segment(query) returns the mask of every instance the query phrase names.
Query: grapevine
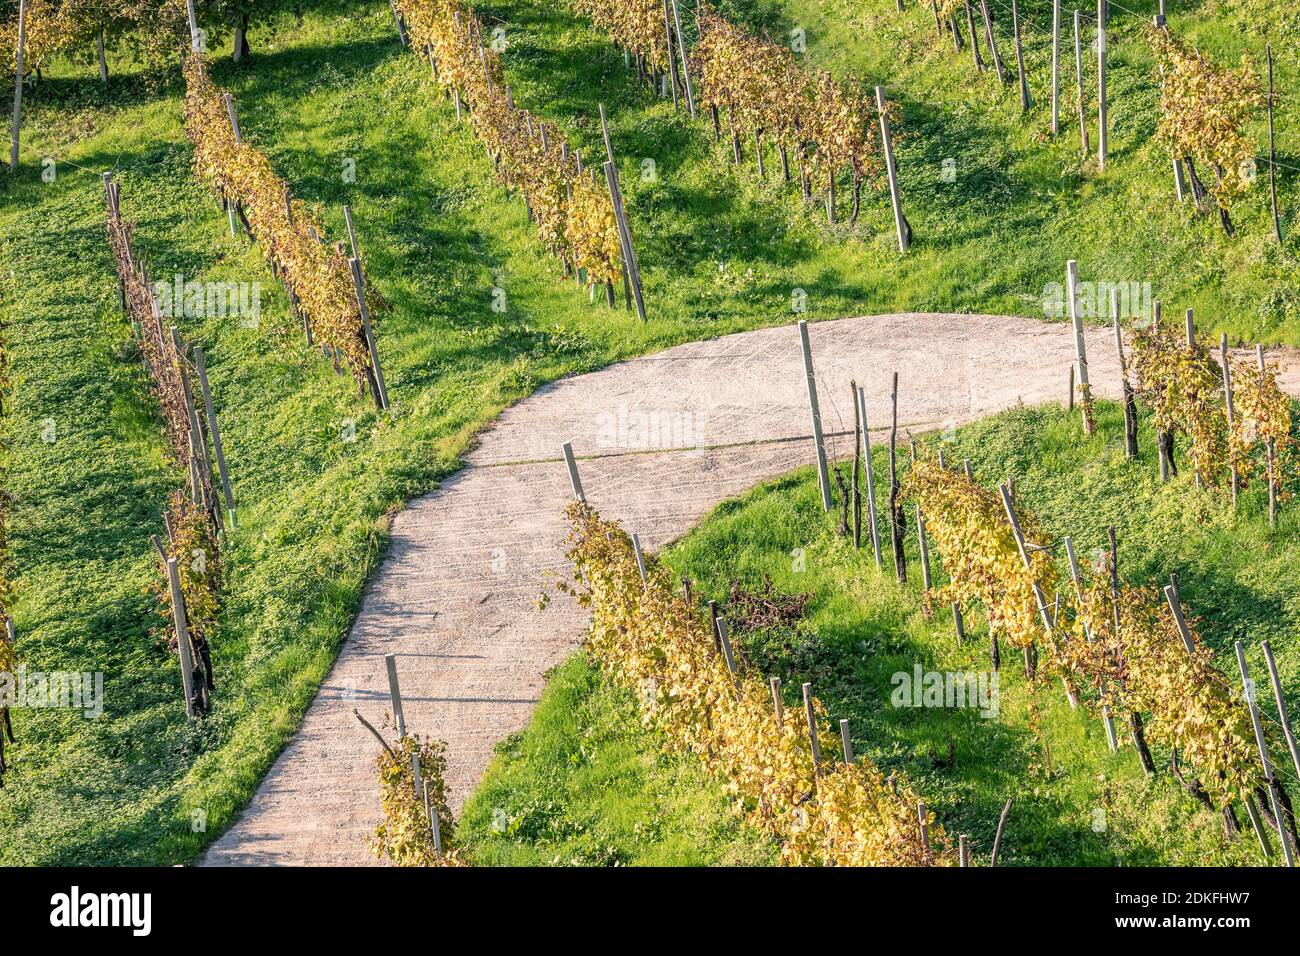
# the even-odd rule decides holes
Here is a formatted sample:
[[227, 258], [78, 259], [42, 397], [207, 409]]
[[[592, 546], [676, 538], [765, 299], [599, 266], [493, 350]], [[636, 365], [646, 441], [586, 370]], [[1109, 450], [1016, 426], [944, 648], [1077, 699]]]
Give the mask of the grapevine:
[[1207, 192], [1195, 168], [1198, 161], [1215, 171], [1216, 183], [1209, 191], [1215, 201], [1225, 228], [1230, 234], [1234, 231], [1227, 213], [1234, 200], [1248, 189], [1253, 177], [1255, 146], [1245, 132], [1268, 102], [1252, 64], [1244, 58], [1237, 70], [1217, 66], [1185, 40], [1166, 28], [1150, 27], [1147, 32], [1162, 76], [1158, 134], [1176, 160], [1181, 160], [1187, 168], [1199, 206]]
[[[217, 623], [222, 582], [222, 560], [217, 534], [222, 524], [210, 467], [205, 466], [208, 440], [194, 402], [199, 383], [180, 342], [166, 329], [145, 269], [132, 248], [133, 225], [121, 217], [115, 185], [109, 184], [107, 227], [125, 309], [137, 331], [137, 340], [153, 393], [161, 407], [172, 465], [188, 473], [189, 490], [172, 492], [165, 520], [168, 538], [166, 556], [175, 557], [193, 666], [192, 683], [196, 699], [191, 702], [199, 711], [206, 710], [214, 686], [210, 642]], [[176, 650], [181, 636], [172, 626], [176, 614], [169, 585], [154, 585], [164, 605], [162, 612], [170, 628], [169, 647]]]
[[1188, 452], [1197, 475], [1205, 482], [1216, 482], [1222, 478], [1221, 467], [1227, 455], [1226, 419], [1221, 406], [1221, 373], [1208, 348], [1197, 342], [1188, 345], [1170, 325], [1153, 325], [1135, 331], [1132, 340], [1132, 367], [1137, 379], [1138, 394], [1151, 406], [1156, 431], [1167, 436], [1179, 431], [1191, 439]]
[[377, 405], [382, 407], [380, 388], [373, 367], [348, 258], [341, 246], [323, 242], [324, 229], [303, 201], [292, 198], [286, 183], [275, 174], [266, 156], [247, 142], [237, 142], [221, 90], [209, 78], [205, 55], [193, 51], [185, 61], [186, 99], [185, 129], [194, 146], [194, 171], [200, 179], [211, 183], [224, 200], [233, 204], [283, 280], [316, 339], [345, 361], [362, 391], [368, 389]]
[[[630, 538], [617, 524], [602, 520], [592, 508], [575, 502], [567, 511], [572, 524], [569, 556], [574, 568], [574, 582], [561, 582], [593, 616], [586, 649], [616, 683], [639, 694], [643, 722], [662, 731], [670, 747], [698, 755], [720, 777], [755, 824], [781, 841], [781, 861], [790, 865], [952, 865], [955, 856], [941, 827], [927, 814], [931, 844], [927, 851], [917, 820], [917, 796], [898, 781], [887, 780], [868, 758], [849, 765], [825, 761], [817, 768], [805, 722], [792, 712], [778, 726], [766, 682], [741, 661], [734, 674], [713, 647], [709, 624], [673, 592], [669, 571], [651, 561], [648, 584], [643, 586]], [[822, 754], [835, 753], [839, 741], [826, 725], [824, 707], [814, 700], [818, 739]]]
[[428, 50], [440, 81], [470, 105], [470, 123], [496, 164], [500, 181], [524, 195], [542, 243], [564, 263], [566, 271], [585, 272], [589, 283], [604, 283], [611, 303], [613, 284], [622, 280], [622, 257], [618, 226], [610, 194], [593, 169], [582, 169], [581, 160], [554, 128], [514, 105], [505, 85], [499, 52], [482, 42], [482, 23], [458, 0], [396, 0], [396, 8], [407, 25], [413, 48]]
[[[825, 73], [813, 74], [801, 68], [788, 48], [739, 28], [705, 5], [699, 5], [699, 40], [689, 59], [700, 104], [715, 114], [726, 109], [738, 144], [740, 136], [772, 139], [781, 151], [785, 167], [792, 153], [804, 174], [828, 183], [846, 165], [852, 172], [854, 188], [853, 222], [859, 213], [861, 185], [869, 181], [879, 188], [883, 159], [875, 121], [875, 107], [863, 86], [856, 81], [838, 82]], [[662, 4], [649, 0], [573, 0], [578, 8], [620, 45], [661, 70], [669, 70]]]
[[[1059, 595], [1053, 630], [1062, 632], [1049, 643], [1048, 670], [1059, 674], [1070, 685], [1094, 691], [1088, 703], [1101, 710], [1150, 714], [1149, 733], [1155, 741], [1175, 750], [1199, 770], [1203, 787], [1221, 807], [1258, 783], [1249, 716], [1222, 673], [1213, 666], [1213, 652], [1193, 638], [1195, 652], [1188, 653], [1171, 611], [1156, 592], [1124, 586], [1112, 597], [1110, 578], [1101, 576], [1073, 595], [1059, 592], [1055, 567], [1046, 550], [1032, 550], [1027, 571], [1000, 500], [959, 472], [947, 470], [923, 457], [914, 464], [907, 479], [908, 490], [922, 506], [930, 539], [940, 552], [951, 581], [942, 589], [946, 600], [980, 600], [986, 608], [991, 629], [1006, 633], [1013, 643], [1026, 647], [1042, 633], [1033, 587]], [[1044, 541], [1040, 524], [1022, 510], [1018, 517], [1027, 541]]]
[[[395, 750], [386, 744], [376, 761], [384, 819], [378, 826], [371, 841], [372, 853], [398, 866], [469, 866], [462, 850], [454, 844], [454, 821], [447, 802], [445, 742], [408, 735], [399, 740]], [[427, 814], [422, 793], [417, 796], [413, 764], [419, 762], [422, 790], [427, 786], [430, 807], [438, 816], [443, 852], [439, 855], [434, 844], [432, 822]]]
[[[1006, 636], [1015, 647], [1035, 646], [1044, 634], [1033, 585], [1037, 584], [1045, 595], [1055, 590], [1055, 571], [1047, 551], [1030, 552], [1031, 571], [1026, 569], [1000, 497], [966, 478], [962, 473], [941, 468], [929, 458], [917, 458], [905, 480], [905, 493], [916, 500], [925, 516], [927, 535], [942, 555], [950, 579], [933, 599], [942, 603], [978, 601], [985, 607], [991, 630]], [[1032, 516], [1021, 514], [1022, 531], [1030, 541], [1042, 541], [1046, 536]]]
[[1169, 606], [1150, 590], [1124, 587], [1113, 597], [1109, 580], [1094, 580], [1077, 604], [1073, 636], [1063, 644], [1055, 663], [1068, 672], [1081, 675], [1096, 692], [1095, 706], [1151, 715], [1145, 729], [1151, 740], [1178, 752], [1199, 770], [1201, 785], [1219, 807], [1226, 807], [1235, 797], [1257, 785], [1260, 779], [1249, 715], [1222, 672], [1213, 666], [1213, 652], [1193, 637], [1195, 651], [1188, 653]]

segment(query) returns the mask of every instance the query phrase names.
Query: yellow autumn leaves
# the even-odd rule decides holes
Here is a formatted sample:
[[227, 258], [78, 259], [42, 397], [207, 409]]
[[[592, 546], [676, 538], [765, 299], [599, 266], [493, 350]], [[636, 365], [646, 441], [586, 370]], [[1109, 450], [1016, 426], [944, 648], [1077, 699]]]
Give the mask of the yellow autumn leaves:
[[499, 52], [483, 36], [482, 23], [458, 0], [396, 0], [396, 7], [406, 23], [414, 51], [428, 50], [441, 83], [457, 92], [470, 107], [469, 122], [496, 165], [502, 183], [523, 193], [542, 243], [569, 268], [585, 271], [588, 282], [613, 284], [622, 280], [621, 245], [612, 202], [600, 166], [583, 168], [556, 128], [512, 104], [504, 84]]
[[221, 90], [209, 79], [206, 56], [191, 52], [185, 62], [186, 97], [185, 130], [194, 145], [193, 168], [198, 179], [211, 183], [223, 198], [238, 205], [252, 233], [293, 294], [300, 312], [307, 317], [315, 340], [342, 357], [360, 385], [378, 394], [348, 258], [341, 246], [323, 242], [324, 229], [304, 202], [292, 198], [287, 183], [275, 174], [267, 157], [249, 143], [237, 143]]
[[574, 566], [574, 582], [561, 582], [593, 615], [587, 651], [616, 683], [637, 693], [644, 722], [659, 729], [673, 748], [698, 755], [712, 772], [724, 780], [752, 822], [781, 841], [781, 862], [791, 865], [865, 865], [894, 866], [953, 865], [956, 859], [949, 839], [928, 813], [931, 849], [925, 848], [917, 816], [918, 798], [900, 781], [885, 778], [869, 759], [861, 758], [850, 766], [835, 758], [840, 741], [829, 729], [821, 703], [813, 701], [822, 760], [818, 775], [803, 708], [789, 710], [778, 724], [768, 684], [742, 660], [731, 674], [723, 655], [715, 650], [708, 620], [674, 593], [669, 572], [650, 559], [647, 585], [643, 587], [630, 539], [616, 523], [604, 521], [589, 506], [574, 503], [567, 512], [572, 522], [569, 557]]
[[[1201, 644], [1189, 655], [1171, 612], [1157, 591], [1123, 587], [1113, 596], [1108, 567], [1099, 569], [1079, 595], [1059, 581], [1048, 550], [1030, 551], [1030, 570], [1026, 569], [1000, 498], [957, 471], [945, 469], [925, 457], [915, 462], [905, 482], [906, 492], [917, 500], [925, 517], [927, 534], [943, 559], [943, 568], [951, 581], [940, 590], [945, 600], [978, 601], [985, 607], [991, 631], [1006, 637], [1016, 646], [1036, 645], [1046, 653], [1046, 671], [1062, 677], [1087, 705], [1101, 711], [1148, 714], [1147, 735], [1154, 742], [1175, 749], [1198, 771], [1203, 788], [1222, 806], [1258, 781], [1249, 716], [1222, 673], [1212, 665], [1213, 654]], [[1018, 517], [1027, 541], [1041, 546], [1050, 543], [1034, 517], [1020, 509]], [[1044, 595], [1052, 595], [1053, 635], [1045, 632], [1033, 587], [1036, 582]]]

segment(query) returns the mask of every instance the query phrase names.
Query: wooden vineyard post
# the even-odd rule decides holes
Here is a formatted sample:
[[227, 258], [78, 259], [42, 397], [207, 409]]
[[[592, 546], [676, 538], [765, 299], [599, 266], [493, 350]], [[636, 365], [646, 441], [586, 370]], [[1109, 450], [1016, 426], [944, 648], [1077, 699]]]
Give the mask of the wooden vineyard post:
[[829, 478], [826, 452], [808, 329], [806, 321], [799, 320], [798, 325], [806, 384], [811, 416], [819, 483], [824, 510], [828, 512], [832, 510], [833, 504]]
[[977, 72], [984, 72], [986, 68], [980, 53], [978, 35], [975, 26], [971, 0], [964, 0], [965, 15], [968, 29], [971, 39], [973, 62]]
[[691, 119], [697, 117], [697, 109], [695, 104], [693, 86], [689, 70], [689, 66], [681, 24], [680, 13], [677, 0], [671, 0], [671, 4], [676, 33], [678, 50], [680, 62], [680, 73], [683, 81], [688, 110]]
[[845, 763], [850, 765], [855, 763], [855, 756], [852, 744], [848, 719], [840, 719], [839, 724], [843, 755]]
[[1081, 12], [1076, 9], [1073, 13], [1073, 33], [1078, 97], [1078, 111], [1081, 139], [1082, 152], [1086, 158], [1091, 148], [1086, 119], [1086, 101], [1084, 95], [1082, 48], [1081, 33]]
[[1271, 648], [1270, 642], [1266, 640], [1260, 643], [1264, 653], [1281, 725], [1283, 730], [1289, 753], [1297, 774], [1300, 775], [1300, 751], [1291, 724], [1278, 671]]
[[912, 238], [912, 230], [902, 210], [901, 198], [886, 106], [887, 104], [883, 87], [877, 86], [875, 90], [880, 122], [882, 142], [886, 163], [886, 168], [900, 253], [906, 253]]
[[[1009, 483], [998, 486], [998, 490], [1015, 540], [1026, 571], [1032, 575], [1032, 566], [1029, 554], [1029, 548], [1020, 525], [1016, 511], [1013, 492]], [[1046, 597], [1037, 581], [1033, 581], [1033, 591], [1041, 622], [1049, 639], [1056, 645], [1054, 617], [1048, 612]], [[1072, 709], [1077, 709], [1078, 703], [1077, 696], [1066, 678], [1062, 676], [1062, 682], [1067, 695], [1067, 699]]]
[[924, 851], [925, 858], [928, 860], [932, 857], [932, 850], [929, 826], [927, 805], [922, 801], [918, 801], [917, 810], [919, 831]]
[[[1270, 438], [1266, 443], [1266, 462], [1268, 491], [1268, 514], [1270, 527], [1275, 527], [1276, 521], [1278, 483], [1275, 471], [1277, 459], [1274, 439]], [[1257, 366], [1262, 380], [1266, 374], [1266, 368], [1262, 343], [1256, 345]]]
[[351, 257], [359, 259], [359, 253], [354, 224], [351, 212], [350, 205], [345, 204], [343, 207], [345, 218], [345, 224], [351, 252]]
[[891, 531], [891, 542], [897, 582], [906, 583], [906, 559], [904, 549], [904, 514], [899, 504], [900, 486], [897, 476], [896, 456], [897, 436], [898, 373], [894, 372], [892, 377], [891, 396], [891, 425], [889, 451], [889, 480], [890, 484], [888, 500]]
[[781, 678], [773, 677], [769, 679], [769, 686], [771, 693], [778, 732], [783, 732], [784, 728], [784, 707], [781, 692]]
[[1013, 804], [1014, 797], [1009, 797], [1004, 806], [1001, 812], [996, 830], [995, 837], [990, 860], [990, 867], [996, 867], [1006, 823]]
[[398, 33], [400, 42], [403, 47], [409, 47], [410, 43], [405, 24], [393, 0], [390, 0], [390, 6]]
[[427, 792], [427, 784], [423, 781], [419, 763], [419, 753], [416, 751], [411, 754], [411, 766], [413, 778], [413, 787], [415, 795], [417, 799], [422, 799]]
[[1126, 460], [1135, 459], [1138, 455], [1138, 425], [1135, 393], [1128, 379], [1125, 353], [1118, 304], [1118, 290], [1112, 289], [1110, 295], [1111, 311], [1122, 387], [1121, 392], [1123, 404], [1125, 435], [1124, 443]]
[[353, 281], [355, 295], [362, 323], [362, 330], [372, 366], [372, 390], [375, 403], [380, 410], [388, 410], [389, 403], [370, 318], [364, 292], [364, 280], [362, 276], [360, 259], [354, 257], [349, 260]]
[[862, 455], [861, 442], [861, 411], [857, 403], [857, 390], [856, 381], [850, 381], [854, 413], [854, 450], [851, 474], [852, 537], [854, 550], [859, 550], [861, 546], [861, 504], [860, 479]]
[[585, 504], [586, 500], [571, 442], [564, 442], [561, 447], [571, 484], [571, 488], [574, 498], [579, 502]]
[[386, 668], [391, 702], [396, 729], [399, 739], [406, 737], [406, 730], [395, 654], [386, 654], [384, 659]]
[[918, 545], [922, 574], [923, 590], [929, 592], [933, 587], [930, 567], [928, 543], [926, 535], [924, 520], [919, 504], [915, 507], [915, 518], [917, 527]]
[[969, 838], [967, 834], [961, 834], [959, 837], [959, 867], [967, 867], [970, 865], [969, 844]]
[[[1081, 574], [1071, 536], [1063, 536], [1063, 543], [1065, 548], [1072, 581], [1074, 585], [1077, 601], [1081, 606], [1085, 600], [1085, 593]], [[1102, 705], [1102, 717], [1109, 747], [1112, 753], [1118, 751], [1118, 746], [1113, 719], [1108, 706]], [[1085, 635], [1088, 640], [1092, 640], [1093, 636], [1085, 626]]]
[[427, 780], [423, 781], [422, 793], [426, 816], [429, 821], [434, 848], [435, 859], [440, 858], [443, 852], [439, 814], [432, 804]]
[[984, 25], [985, 38], [991, 54], [996, 72], [1000, 83], [1006, 83], [1005, 70], [997, 46], [987, 0], [979, 0], [980, 7]]
[[19, 0], [17, 27], [17, 42], [15, 54], [15, 76], [14, 99], [11, 130], [10, 171], [16, 173], [19, 163], [22, 92], [24, 77], [24, 62], [26, 35], [26, 0]]
[[863, 458], [865, 471], [867, 507], [869, 526], [875, 562], [879, 569], [882, 564], [882, 558], [875, 496], [869, 431], [866, 414], [865, 393], [863, 388], [856, 388], [856, 400], [862, 436]]
[[1030, 93], [1025, 67], [1018, 9], [1018, 0], [1012, 0], [1013, 32], [1013, 38], [1017, 63], [1017, 70], [1022, 112], [1028, 112], [1032, 105], [1032, 99]]
[[648, 583], [645, 560], [640, 541], [639, 534], [634, 532], [631, 536], [635, 558], [643, 587], [643, 591], [648, 587]]
[[821, 767], [822, 757], [818, 737], [811, 688], [811, 683], [805, 682], [802, 686], [802, 693], [808, 730], [809, 734], [814, 774], [814, 783], [821, 775]]
[[1108, 156], [1107, 71], [1106, 31], [1108, 16], [1108, 0], [1097, 0], [1097, 44], [1098, 66], [1098, 164], [1100, 171], [1105, 169]]
[[1233, 642], [1243, 686], [1243, 693], [1251, 717], [1258, 754], [1268, 789], [1273, 816], [1278, 828], [1278, 834], [1287, 866], [1292, 869], [1296, 862], [1287, 830], [1287, 824], [1279, 796], [1280, 785], [1276, 778], [1268, 755], [1266, 742], [1254, 691], [1254, 685], [1249, 677], [1242, 640]]
[[662, 0], [664, 28], [668, 65], [667, 82], [670, 88], [675, 111], [679, 108], [677, 62], [674, 53], [673, 33], [669, 0]]
[[235, 527], [235, 505], [223, 448], [220, 431], [206, 369], [206, 362], [204, 350], [196, 345], [194, 349], [195, 363], [201, 390], [209, 433], [211, 434], [223, 492], [230, 518], [232, 532]]
[[200, 37], [195, 8], [195, 0], [186, 0], [187, 15], [191, 41], [191, 52], [201, 52], [201, 48]]
[[716, 621], [718, 642], [721, 648], [728, 671], [734, 682], [736, 674], [736, 666], [728, 629], [725, 621], [719, 617]]
[[[1223, 387], [1225, 403], [1225, 412], [1229, 433], [1231, 433], [1235, 423], [1235, 407], [1226, 333], [1221, 333], [1220, 348]], [[1239, 473], [1235, 466], [1230, 466], [1230, 475], [1231, 501], [1234, 510], [1237, 506], [1241, 486]]]
[[1061, 15], [1061, 0], [1053, 0], [1052, 39], [1052, 85], [1051, 108], [1051, 131], [1054, 138], [1060, 134], [1060, 51]]
[[197, 716], [194, 700], [193, 677], [194, 673], [192, 648], [187, 623], [187, 613], [176, 557], [170, 557], [165, 560], [172, 606], [174, 628], [176, 632], [186, 712], [188, 718], [193, 719]]
[[1176, 574], [1171, 574], [1171, 583], [1163, 588], [1163, 592], [1173, 615], [1177, 629], [1189, 656], [1194, 656], [1195, 652], [1194, 642], [1181, 607], [1181, 598]]
[[954, 600], [951, 603], [951, 608], [955, 633], [959, 645], [965, 644], [966, 636], [960, 602]]
[[624, 207], [617, 169], [614, 160], [604, 104], [600, 103], [599, 108], [603, 136], [607, 155], [604, 169], [618, 227], [623, 260], [627, 278], [630, 282], [638, 315], [642, 322], [646, 320], [640, 271]]
[[1267, 116], [1269, 145], [1269, 165], [1271, 209], [1276, 239], [1280, 246], [1283, 241], [1277, 194], [1274, 110], [1275, 97], [1274, 84], [1274, 63], [1270, 45], [1266, 45], [1268, 88]]
[[1083, 322], [1079, 309], [1077, 260], [1068, 260], [1067, 265], [1067, 294], [1069, 298], [1069, 313], [1074, 331], [1080, 401], [1085, 435], [1092, 435], [1094, 427]]
[[102, 28], [96, 35], [96, 56], [100, 79], [102, 83], [107, 84], [109, 78], [105, 47], [105, 32]]

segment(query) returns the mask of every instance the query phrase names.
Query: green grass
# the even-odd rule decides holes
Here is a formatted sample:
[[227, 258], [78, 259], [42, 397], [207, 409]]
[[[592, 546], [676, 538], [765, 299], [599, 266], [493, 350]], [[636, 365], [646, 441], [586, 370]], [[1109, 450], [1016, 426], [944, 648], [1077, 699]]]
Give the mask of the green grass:
[[741, 822], [719, 781], [708, 780], [698, 760], [691, 755], [665, 756], [656, 733], [640, 727], [635, 697], [604, 680], [579, 654], [550, 673], [546, 691], [528, 728], [498, 744], [497, 755], [458, 823], [457, 836], [467, 846], [476, 865], [642, 865], [675, 866], [771, 864], [776, 847]]
[[[296, 725], [331, 663], [385, 542], [386, 515], [454, 470], [474, 431], [543, 382], [677, 343], [790, 320], [793, 290], [806, 290], [809, 320], [900, 309], [1038, 313], [1041, 290], [1076, 256], [1086, 278], [1152, 280], [1166, 302], [1200, 308], [1203, 323], [1245, 338], [1300, 342], [1293, 255], [1270, 248], [1258, 193], [1238, 213], [1242, 237], [1230, 242], [1169, 203], [1165, 160], [1142, 137], [1150, 131], [1152, 95], [1141, 52], [1121, 35], [1113, 73], [1116, 161], [1103, 176], [1079, 171], [1069, 144], [1041, 144], [1042, 111], [1022, 122], [1007, 91], [996, 95], [941, 48], [925, 54], [896, 34], [887, 0], [859, 8], [794, 0], [781, 8], [735, 1], [727, 9], [748, 23], [807, 23], [812, 60], [885, 78], [904, 106], [903, 188], [919, 242], [905, 260], [893, 251], [887, 202], [877, 193], [856, 229], [826, 226], [787, 189], [728, 170], [724, 148], [636, 86], [607, 42], [561, 5], [515, 0], [481, 8], [507, 23], [507, 69], [517, 100], [560, 124], [590, 160], [600, 152], [596, 102], [607, 102], [646, 282], [649, 324], [590, 306], [536, 246], [521, 203], [493, 185], [490, 163], [416, 57], [399, 50], [387, 8], [325, 3], [254, 26], [250, 60], [215, 59], [215, 79], [234, 90], [245, 135], [264, 149], [301, 197], [321, 203], [333, 237], [342, 238], [342, 203], [353, 205], [369, 276], [394, 308], [379, 319], [378, 343], [395, 409], [382, 419], [301, 345], [259, 251], [230, 238], [211, 194], [191, 178], [177, 83], [155, 90], [118, 60], [105, 90], [88, 67], [54, 62], [24, 108], [24, 165], [15, 179], [0, 178], [0, 249], [5, 257], [2, 316], [13, 376], [8, 471], [20, 649], [30, 669], [104, 671], [107, 714], [93, 723], [56, 711], [20, 711], [15, 766], [0, 802], [0, 863], [168, 863], [188, 861], [232, 820]], [[181, 479], [164, 464], [157, 416], [119, 313], [103, 226], [99, 171], [119, 169], [125, 215], [139, 221], [138, 242], [157, 276], [258, 281], [268, 293], [260, 331], [222, 319], [182, 320], [182, 333], [206, 348], [241, 511], [216, 654], [217, 710], [199, 726], [187, 728], [178, 710], [178, 671], [160, 644], [149, 541], [168, 490]], [[1218, 51], [1230, 53], [1244, 42], [1228, 21], [1213, 25], [1193, 14], [1185, 19]], [[953, 188], [937, 181], [943, 157], [958, 158]], [[57, 179], [42, 182], [38, 159], [56, 157]], [[926, 11], [909, 12], [906, 31], [919, 39]], [[493, 287], [507, 290], [508, 312], [491, 311]], [[1298, 183], [1284, 174], [1284, 203], [1294, 207]], [[1282, 87], [1294, 86], [1294, 63], [1281, 63]], [[194, 810], [207, 813], [207, 831], [191, 832]], [[639, 176], [646, 157], [658, 165], [653, 182]], [[356, 182], [342, 178], [344, 160], [356, 160]], [[55, 442], [41, 440], [47, 419], [55, 420]]]
[[[718, 507], [702, 525], [662, 556], [678, 573], [692, 578], [701, 597], [725, 601], [732, 580], [756, 589], [767, 575], [781, 592], [812, 595], [805, 616], [792, 628], [736, 634], [741, 654], [768, 675], [781, 677], [792, 707], [801, 682], [810, 681], [835, 720], [848, 717], [856, 751], [908, 776], [951, 833], [970, 833], [975, 855], [988, 854], [1002, 802], [1015, 796], [1002, 860], [1023, 865], [1183, 865], [1260, 862], [1253, 836], [1225, 844], [1217, 817], [1199, 809], [1165, 772], [1148, 784], [1130, 744], [1110, 755], [1100, 719], [1069, 708], [1058, 682], [1027, 683], [1021, 660], [1003, 645], [998, 717], [990, 719], [971, 709], [894, 707], [892, 675], [914, 671], [989, 671], [989, 643], [982, 614], [967, 613], [968, 643], [958, 646], [947, 609], [928, 619], [923, 610], [914, 536], [909, 539], [909, 584], [898, 586], [890, 569], [877, 571], [868, 545], [859, 553], [835, 531], [839, 519], [823, 513], [814, 471], [802, 470]], [[1227, 674], [1237, 674], [1230, 645], [1238, 628], [1246, 629], [1251, 673], [1268, 687], [1259, 640], [1271, 639], [1291, 711], [1300, 703], [1300, 650], [1294, 636], [1300, 621], [1300, 516], [1284, 509], [1278, 528], [1270, 534], [1258, 492], [1246, 494], [1240, 516], [1233, 518], [1221, 493], [1198, 492], [1186, 476], [1162, 486], [1155, 476], [1152, 435], [1143, 430], [1144, 459], [1128, 463], [1112, 440], [1123, 428], [1116, 406], [1102, 405], [1097, 436], [1084, 440], [1076, 417], [1057, 408], [1015, 410], [962, 429], [943, 445], [949, 462], [971, 457], [977, 481], [988, 486], [1015, 475], [1019, 507], [1040, 517], [1055, 541], [1069, 533], [1084, 560], [1106, 541], [1107, 525], [1118, 527], [1121, 573], [1130, 582], [1153, 586], [1179, 572], [1184, 603]], [[1293, 795], [1299, 791], [1288, 763], [1278, 763]], [[877, 488], [885, 486], [885, 460], [876, 455]], [[1261, 707], [1276, 719], [1270, 693], [1260, 692]], [[1170, 754], [1156, 750], [1154, 758], [1163, 771]], [[944, 581], [941, 556], [936, 562], [936, 581]]]

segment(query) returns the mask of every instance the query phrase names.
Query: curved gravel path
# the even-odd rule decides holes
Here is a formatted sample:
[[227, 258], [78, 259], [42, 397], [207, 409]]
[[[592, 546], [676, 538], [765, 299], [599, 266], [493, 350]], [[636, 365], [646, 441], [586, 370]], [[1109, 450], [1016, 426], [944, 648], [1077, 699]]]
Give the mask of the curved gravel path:
[[[447, 740], [451, 801], [458, 810], [482, 775], [496, 742], [526, 725], [543, 688], [545, 672], [580, 646], [585, 615], [568, 599], [541, 612], [533, 604], [547, 574], [563, 570], [564, 506], [571, 493], [559, 446], [572, 440], [588, 500], [607, 517], [619, 519], [654, 551], [682, 535], [717, 503], [814, 459], [798, 330], [792, 325], [688, 344], [549, 385], [505, 412], [483, 435], [461, 471], [395, 516], [388, 554], [369, 586], [347, 641], [294, 738], [278, 758], [239, 820], [208, 850], [204, 864], [364, 865], [373, 863], [366, 841], [381, 817], [373, 767], [378, 745], [351, 716], [354, 706], [376, 723], [388, 707], [384, 654], [397, 654], [407, 728]], [[851, 378], [864, 387], [873, 431], [886, 422], [891, 371], [900, 372], [900, 426], [918, 432], [972, 420], [1009, 407], [1065, 399], [1074, 345], [1069, 325], [993, 316], [903, 314], [838, 320], [809, 326], [828, 448], [836, 458], [852, 454]], [[1112, 333], [1099, 328], [1086, 333], [1093, 388], [1102, 397], [1118, 398], [1118, 366]], [[1300, 392], [1300, 357], [1278, 350], [1288, 391]]]

